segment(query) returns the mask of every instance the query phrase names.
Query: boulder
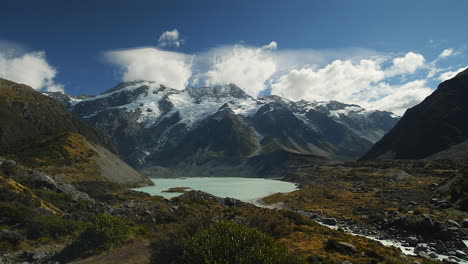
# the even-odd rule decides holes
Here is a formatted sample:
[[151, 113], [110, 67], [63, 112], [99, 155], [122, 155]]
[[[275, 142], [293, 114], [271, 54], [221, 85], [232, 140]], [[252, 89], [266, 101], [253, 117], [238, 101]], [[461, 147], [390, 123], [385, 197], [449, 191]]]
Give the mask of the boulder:
[[463, 259], [467, 257], [467, 254], [464, 252], [460, 250], [457, 250], [456, 252], [456, 256], [460, 258], [464, 258]]
[[425, 245], [421, 244], [419, 245], [416, 247], [415, 246], [414, 253], [416, 254], [420, 254], [418, 253], [425, 251], [423, 252], [427, 252], [428, 250], [428, 249]]
[[463, 228], [468, 228], [468, 217], [467, 219], [463, 219], [463, 222], [462, 220], [461, 224]]
[[323, 224], [330, 225], [335, 225], [337, 224], [337, 220], [334, 218], [323, 218], [322, 221]]
[[455, 221], [450, 219], [450, 220], [447, 221], [447, 223], [448, 225], [460, 228], [462, 227], [460, 223], [459, 225], [459, 223]]
[[438, 240], [435, 245], [435, 247], [438, 253], [444, 253], [447, 249], [445, 243], [441, 242], [443, 241]]
[[377, 259], [380, 261], [383, 261], [384, 259], [385, 258], [374, 251], [368, 249], [368, 250], [365, 251], [365, 256]]
[[47, 257], [47, 253], [43, 251], [39, 251], [34, 253], [33, 253], [31, 257], [32, 260], [36, 261], [44, 258]]
[[339, 242], [337, 243], [338, 249], [337, 247], [338, 251], [351, 255], [357, 253], [357, 251], [354, 245], [347, 243], [343, 242]]
[[415, 237], [409, 237], [406, 239], [406, 243], [407, 242], [409, 246], [414, 247], [416, 247], [418, 243], [418, 239]]
[[430, 259], [430, 257], [426, 251], [421, 251], [417, 253], [418, 256], [425, 259]]

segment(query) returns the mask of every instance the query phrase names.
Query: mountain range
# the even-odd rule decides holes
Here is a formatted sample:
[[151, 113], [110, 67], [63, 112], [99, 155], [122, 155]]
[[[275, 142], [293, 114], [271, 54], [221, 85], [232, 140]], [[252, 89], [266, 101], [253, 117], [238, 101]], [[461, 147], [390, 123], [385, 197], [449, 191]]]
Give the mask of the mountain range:
[[325, 162], [331, 160], [353, 160], [361, 156], [395, 124], [399, 118], [390, 112], [380, 111], [368, 111], [356, 105], [344, 104], [336, 101], [322, 102], [302, 100], [295, 102], [276, 96], [251, 97], [234, 84], [178, 90], [147, 81], [123, 82], [111, 89], [97, 96], [84, 96], [77, 98], [58, 92], [47, 94], [62, 103], [74, 114], [92, 126], [105, 132], [112, 137], [122, 158], [131, 165], [148, 174], [188, 176], [221, 172], [225, 175], [238, 175], [244, 169], [257, 175], [260, 171], [267, 172], [272, 160], [281, 160], [291, 155], [303, 155], [314, 157], [316, 161]]

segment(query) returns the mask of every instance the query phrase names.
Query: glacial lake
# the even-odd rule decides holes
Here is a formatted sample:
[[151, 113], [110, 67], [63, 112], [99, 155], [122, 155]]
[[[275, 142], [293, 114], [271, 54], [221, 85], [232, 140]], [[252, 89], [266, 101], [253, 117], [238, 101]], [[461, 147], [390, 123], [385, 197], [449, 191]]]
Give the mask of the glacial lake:
[[174, 187], [188, 187], [192, 190], [198, 190], [206, 192], [222, 198], [229, 197], [237, 199], [245, 202], [254, 203], [259, 199], [275, 193], [280, 193], [291, 192], [298, 189], [294, 183], [276, 180], [260, 178], [225, 177], [224, 177], [190, 177], [186, 178], [153, 178], [152, 181], [157, 185], [138, 188], [133, 190], [145, 192], [151, 195], [155, 195], [162, 196], [166, 198], [172, 198], [180, 195], [183, 193], [174, 193], [162, 192]]

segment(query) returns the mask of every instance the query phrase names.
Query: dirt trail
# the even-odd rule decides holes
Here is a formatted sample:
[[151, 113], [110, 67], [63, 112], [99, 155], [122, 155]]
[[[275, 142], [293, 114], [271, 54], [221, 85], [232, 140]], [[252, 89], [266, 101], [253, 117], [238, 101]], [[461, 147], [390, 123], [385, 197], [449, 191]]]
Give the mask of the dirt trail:
[[73, 264], [90, 264], [94, 263], [105, 264], [146, 264], [150, 263], [150, 241], [146, 240], [142, 240], [140, 241], [136, 241], [132, 243], [119, 248], [114, 249], [105, 252], [99, 255], [90, 257], [85, 259], [82, 259], [71, 262]]

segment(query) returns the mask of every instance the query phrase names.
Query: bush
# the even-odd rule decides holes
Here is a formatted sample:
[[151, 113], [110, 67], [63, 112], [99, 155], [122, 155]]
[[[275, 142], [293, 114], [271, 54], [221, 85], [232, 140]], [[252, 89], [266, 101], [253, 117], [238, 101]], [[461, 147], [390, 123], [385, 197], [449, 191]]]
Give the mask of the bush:
[[22, 205], [16, 205], [6, 204], [0, 203], [0, 223], [4, 223], [9, 225], [16, 224], [23, 224], [27, 222], [30, 218], [32, 214], [32, 209], [29, 207]]
[[202, 217], [190, 217], [183, 223], [175, 223], [158, 226], [155, 231], [155, 238], [152, 242], [151, 247], [151, 262], [156, 264], [170, 264], [181, 257], [184, 251], [186, 242], [202, 228], [209, 223], [209, 219]]
[[301, 259], [289, 255], [287, 249], [275, 241], [272, 237], [265, 234], [254, 228], [250, 228], [232, 221], [222, 221], [211, 225], [206, 229], [198, 232], [191, 239], [187, 241], [183, 255], [183, 262], [194, 264], [217, 263], [245, 264], [254, 263], [260, 264], [265, 263], [271, 264], [280, 263], [304, 263]]
[[79, 235], [78, 239], [62, 251], [59, 257], [63, 261], [68, 261], [80, 257], [87, 256], [99, 253], [120, 245], [129, 240], [131, 231], [131, 227], [120, 218], [104, 214], [100, 214], [94, 217], [88, 227]]
[[27, 227], [27, 236], [32, 239], [42, 238], [40, 237], [58, 239], [74, 233], [78, 233], [84, 229], [86, 224], [83, 222], [73, 220], [65, 219], [59, 216], [53, 215], [47, 216], [38, 216], [34, 217], [28, 222]]

